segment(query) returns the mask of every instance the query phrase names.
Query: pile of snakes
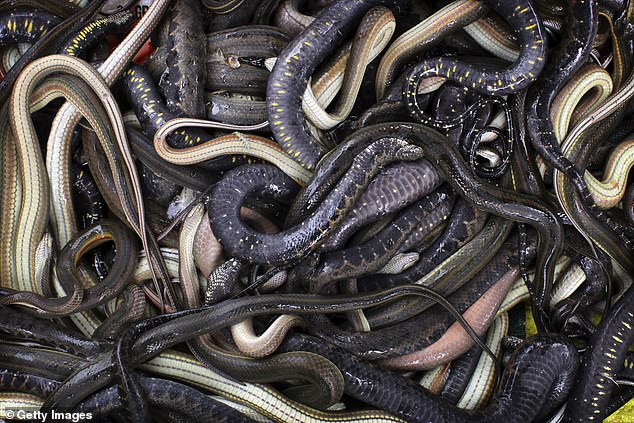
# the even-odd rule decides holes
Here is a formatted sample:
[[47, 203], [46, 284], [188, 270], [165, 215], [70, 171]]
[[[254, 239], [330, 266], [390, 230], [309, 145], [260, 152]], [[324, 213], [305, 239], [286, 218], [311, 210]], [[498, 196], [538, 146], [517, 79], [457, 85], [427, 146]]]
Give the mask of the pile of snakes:
[[634, 178], [629, 175], [634, 159], [634, 0], [0, 0], [0, 421], [109, 422], [349, 422], [634, 422]]

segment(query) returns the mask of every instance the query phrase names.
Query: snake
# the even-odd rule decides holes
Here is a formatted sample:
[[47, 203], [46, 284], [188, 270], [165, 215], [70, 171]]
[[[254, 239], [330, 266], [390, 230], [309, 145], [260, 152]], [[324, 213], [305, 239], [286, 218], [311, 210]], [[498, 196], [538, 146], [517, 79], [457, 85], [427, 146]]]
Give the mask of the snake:
[[80, 8], [78, 5], [71, 3], [61, 3], [54, 0], [46, 0], [42, 1], [32, 0], [18, 0], [10, 2], [4, 3], [0, 6], [0, 12], [5, 12], [13, 10], [15, 8], [21, 8], [23, 7], [43, 10], [65, 19], [78, 12]]
[[573, 182], [583, 197], [585, 202], [589, 195], [587, 185], [583, 177], [562, 152], [557, 142], [548, 113], [552, 100], [568, 79], [586, 60], [590, 52], [594, 38], [597, 32], [598, 20], [596, 3], [591, 2], [577, 2], [568, 4], [568, 14], [569, 20], [566, 34], [555, 56], [551, 58], [543, 75], [529, 91], [527, 95], [527, 129], [531, 143], [537, 152], [556, 168], [566, 174]]
[[495, 56], [504, 60], [511, 62], [516, 60], [519, 53], [517, 44], [514, 42], [513, 37], [506, 27], [498, 20], [490, 16], [478, 20], [466, 26], [465, 31], [481, 46], [486, 50]]
[[304, 185], [311, 179], [312, 174], [300, 166], [295, 164], [292, 160], [276, 143], [266, 138], [251, 134], [245, 134], [238, 132], [213, 138], [191, 147], [177, 149], [170, 147], [165, 138], [165, 131], [159, 130], [155, 135], [154, 141], [155, 151], [166, 161], [176, 164], [197, 164], [220, 157], [234, 157], [238, 155], [245, 155], [262, 159], [275, 165], [298, 183]]
[[422, 232], [421, 237], [446, 219], [449, 214], [455, 198], [449, 189], [445, 187], [436, 191], [405, 208], [385, 227], [370, 240], [358, 245], [325, 254], [318, 258], [318, 264], [312, 269], [305, 271], [300, 264], [294, 272], [303, 273], [302, 277], [310, 283], [309, 292], [324, 292], [326, 287], [338, 280], [351, 277], [355, 277], [371, 273], [381, 268], [407, 240], [414, 231]]
[[[200, 420], [348, 422], [461, 421], [584, 421], [603, 418], [631, 398], [628, 346], [631, 340], [632, 202], [634, 191], [628, 182], [633, 157], [631, 111], [634, 6], [622, 1], [554, 3], [541, 0], [457, 0], [437, 5], [377, 0], [320, 0], [305, 7], [297, 1], [210, 0], [202, 6], [155, 0], [135, 27], [94, 16], [93, 3], [82, 9], [56, 0], [0, 2], [0, 17], [27, 9], [65, 22], [42, 33], [33, 50], [23, 43], [2, 53], [6, 69], [27, 52], [14, 71], [15, 92], [0, 93], [0, 168], [2, 187], [0, 267], [4, 288], [0, 289], [1, 384], [0, 407], [42, 407], [42, 411], [86, 412], [103, 421], [120, 417], [131, 422]], [[195, 58], [197, 69], [213, 68], [208, 111], [200, 101], [186, 113], [162, 100], [158, 73], [206, 44], [211, 50]], [[564, 164], [551, 166], [535, 153], [535, 97], [549, 134], [542, 147]], [[339, 110], [354, 108], [346, 119], [329, 120], [326, 103], [334, 100], [345, 74], [362, 88], [341, 95]], [[54, 53], [84, 54], [94, 45], [88, 38], [101, 41], [93, 64]], [[130, 32], [108, 57], [115, 39], [102, 34], [124, 28]], [[185, 70], [180, 62], [173, 75], [196, 81], [200, 72]], [[162, 45], [145, 65], [128, 65], [144, 42], [134, 62], [141, 63], [158, 40]], [[376, 32], [387, 50], [382, 56], [367, 33]], [[117, 108], [133, 102], [143, 126], [130, 110], [125, 118]], [[538, 333], [534, 338], [501, 340], [507, 330], [514, 335]], [[275, 9], [288, 27], [270, 27]], [[58, 113], [48, 101], [60, 96], [67, 100]], [[356, 59], [376, 56], [375, 62], [354, 66]], [[173, 80], [168, 100], [180, 98]], [[170, 7], [176, 22], [160, 18]], [[188, 51], [188, 34], [200, 37]], [[126, 90], [131, 102], [113, 96]], [[387, 42], [394, 25], [398, 40]]]
[[[404, 421], [379, 410], [367, 410], [352, 412], [328, 412], [313, 409], [289, 400], [274, 390], [261, 385], [239, 383], [223, 377], [198, 363], [191, 356], [176, 352], [167, 352], [142, 366], [145, 370], [163, 378], [167, 377], [180, 380], [187, 384], [231, 398], [240, 403], [245, 404], [276, 421], [283, 422], [289, 418], [318, 423], [322, 423], [334, 420], [356, 423], [375, 421], [392, 422], [400, 422]], [[76, 368], [85, 363], [78, 357], [53, 351], [12, 346], [8, 344], [0, 353], [7, 364], [50, 379], [62, 379], [68, 376], [72, 368]], [[37, 404], [42, 406], [42, 400], [38, 400]]]
[[[256, 335], [252, 320], [248, 319], [231, 327], [232, 338], [241, 352], [250, 357], [263, 357], [269, 355], [275, 351], [289, 329], [297, 325], [304, 325], [301, 317], [293, 315], [283, 315], [278, 318], [260, 335]], [[203, 207], [199, 204], [193, 208], [187, 218], [183, 221], [180, 238], [180, 261], [181, 285], [187, 300], [189, 308], [198, 307], [200, 296], [198, 292], [197, 279], [193, 254], [195, 242], [194, 238], [198, 233], [198, 227], [206, 217]], [[214, 283], [210, 280], [205, 296], [205, 304], [211, 304], [220, 300], [224, 299], [224, 293], [216, 291], [213, 287]], [[228, 276], [217, 281], [216, 288], [231, 292], [231, 278]], [[277, 232], [278, 228], [270, 223], [267, 228], [267, 232]], [[260, 216], [259, 222], [266, 220]]]
[[[376, 312], [372, 309], [365, 313], [369, 323], [373, 330], [369, 332], [357, 332], [338, 327], [329, 320], [321, 316], [305, 316], [309, 323], [306, 330], [310, 333], [347, 350], [361, 358], [369, 360], [382, 360], [409, 354], [421, 349], [428, 347], [442, 337], [453, 322], [454, 314], [431, 298], [423, 298], [416, 301], [410, 301], [406, 298], [390, 304], [383, 305]], [[472, 279], [460, 282], [461, 289], [452, 292], [451, 286], [431, 286], [438, 295], [445, 295], [450, 303], [455, 307], [457, 312], [463, 313], [499, 281], [517, 272], [517, 239], [507, 241], [493, 259]]]
[[459, 0], [446, 6], [400, 36], [390, 45], [381, 59], [376, 76], [376, 97], [380, 100], [384, 98], [387, 87], [392, 83], [400, 69], [405, 63], [407, 59], [415, 55], [426, 47], [433, 45], [434, 41], [439, 39], [444, 35], [450, 34], [481, 17], [486, 11], [486, 7], [482, 2], [467, 0]]
[[321, 142], [312, 138], [306, 125], [303, 111], [301, 107], [302, 95], [308, 83], [308, 79], [323, 57], [335, 49], [340, 40], [348, 36], [352, 30], [354, 25], [369, 8], [381, 2], [376, 0], [360, 0], [346, 1], [338, 0], [329, 6], [299, 35], [290, 42], [280, 53], [267, 83], [267, 105], [271, 129], [276, 140], [291, 157], [309, 170], [313, 170], [319, 160], [327, 151]]
[[[496, 368], [490, 356], [483, 352], [480, 355], [475, 369], [469, 380], [464, 392], [457, 405], [469, 409], [477, 409], [483, 407], [492, 396], [497, 376]], [[503, 339], [508, 331], [509, 321], [507, 314], [501, 313], [494, 321], [487, 336], [487, 344], [498, 357], [503, 346]]]
[[[328, 358], [344, 370], [346, 377], [346, 393], [364, 402], [383, 409], [410, 422], [477, 422], [530, 421], [551, 410], [554, 404], [560, 403], [571, 389], [572, 380], [579, 364], [578, 354], [572, 345], [564, 338], [550, 334], [543, 334], [524, 341], [516, 351], [508, 366], [502, 395], [503, 401], [494, 400], [488, 408], [474, 413], [459, 409], [429, 394], [414, 382], [366, 363], [342, 349], [310, 336], [298, 334], [288, 339], [284, 346], [285, 350], [306, 350], [320, 353]], [[537, 368], [541, 368], [547, 376], [538, 382], [530, 379]], [[382, 386], [381, 390], [367, 389], [366, 386]], [[524, 389], [529, 386], [531, 396]], [[528, 398], [539, 401], [539, 406]], [[542, 400], [547, 404], [542, 408]], [[553, 395], [547, 399], [551, 391]]]
[[[81, 78], [102, 95], [101, 101], [111, 121], [116, 123], [119, 110], [114, 99], [94, 69], [83, 62], [68, 56], [52, 55], [35, 61], [29, 65], [17, 80], [10, 106], [11, 122], [16, 139], [15, 145], [20, 165], [20, 177], [22, 181], [24, 194], [16, 226], [18, 234], [13, 241], [22, 256], [15, 276], [20, 287], [24, 287], [34, 273], [34, 250], [43, 233], [48, 211], [48, 190], [43, 160], [39, 147], [35, 145], [37, 138], [26, 105], [32, 91], [40, 81], [55, 72], [62, 71]], [[31, 228], [26, 235], [20, 235], [20, 228]], [[50, 101], [51, 96], [47, 96], [46, 100]], [[65, 91], [57, 91], [60, 95]]]
[[[153, 3], [137, 25], [133, 28], [107, 59], [99, 66], [98, 71], [106, 85], [111, 85], [121, 74], [126, 66], [156, 26], [167, 8], [169, 0], [160, 0]], [[148, 237], [145, 228], [145, 219], [143, 205], [140, 196], [140, 184], [130, 152], [128, 143], [120, 139], [118, 146], [121, 150], [125, 165], [129, 172], [133, 188], [133, 194], [138, 222], [134, 223], [134, 217], [131, 213], [127, 217], [140, 237], [145, 250], [148, 250]], [[151, 252], [153, 276], [158, 291], [164, 291], [170, 302], [175, 303], [167, 277], [167, 272], [158, 252], [154, 248]], [[79, 115], [73, 105], [66, 103], [59, 110], [53, 122], [59, 129], [63, 133], [67, 128], [74, 128], [79, 119]], [[93, 2], [90, 7], [97, 7], [99, 2]], [[49, 136], [54, 137], [57, 132], [52, 132]], [[163, 281], [163, 288], [161, 289], [159, 280]]]
[[[67, 136], [55, 138], [47, 145], [46, 168], [48, 175], [51, 201], [50, 210], [50, 220], [53, 233], [58, 246], [62, 248], [77, 232], [77, 224], [74, 213], [73, 206], [76, 202], [71, 198], [72, 182], [69, 177], [70, 159], [70, 149], [71, 135], [67, 133]], [[69, 75], [59, 81], [60, 88], [65, 94], [66, 98], [71, 99], [77, 106], [102, 142], [107, 145], [113, 137], [108, 114], [91, 87], [83, 80]], [[48, 81], [39, 87], [33, 97], [37, 99], [42, 91], [45, 99], [49, 91], [46, 87]], [[66, 201], [61, 199], [71, 199]]]
[[[568, 83], [563, 86], [558, 95], [554, 98], [551, 109], [551, 118], [555, 131], [555, 135], [558, 141], [564, 140], [569, 127], [575, 125], [581, 118], [597, 108], [613, 91], [613, 86], [612, 79], [606, 71], [597, 65], [589, 64], [584, 66], [577, 72], [573, 76]], [[582, 97], [587, 94], [588, 96], [582, 103]]]
[[587, 421], [606, 417], [604, 411], [614, 385], [613, 381], [626, 356], [633, 335], [632, 326], [634, 322], [634, 310], [632, 310], [632, 296], [634, 296], [634, 290], [629, 289], [613, 306], [603, 317], [590, 341], [580, 369], [575, 379], [575, 383], [570, 395], [570, 402], [576, 406], [566, 408], [563, 422]]
[[455, 405], [466, 391], [467, 384], [469, 383], [471, 376], [475, 372], [480, 356], [478, 347], [471, 347], [467, 352], [451, 362], [449, 369], [449, 373], [441, 390], [438, 394]]
[[[153, 137], [156, 131], [160, 128], [168, 121], [176, 117], [168, 108], [161, 98], [158, 88], [147, 71], [141, 66], [132, 66], [123, 73], [123, 78], [129, 97], [131, 101], [137, 117], [143, 126], [145, 133], [149, 136]], [[207, 133], [199, 130], [193, 130], [185, 134], [179, 134], [169, 140], [173, 146], [178, 147], [191, 146], [200, 143], [208, 137]]]
[[58, 16], [52, 13], [42, 10], [26, 8], [17, 8], [5, 13], [0, 14], [0, 44], [4, 46], [21, 42], [33, 43], [42, 37], [61, 21]]
[[93, 336], [98, 339], [114, 340], [120, 335], [126, 326], [141, 319], [144, 314], [147, 302], [144, 292], [138, 285], [128, 285], [123, 293], [124, 297], [122, 304], [99, 325], [94, 331]]
[[73, 35], [84, 26], [87, 21], [90, 20], [100, 7], [104, 0], [98, 0], [91, 3], [87, 6], [67, 18], [37, 41], [11, 68], [0, 83], [0, 104], [5, 104], [11, 94], [15, 81], [22, 72], [26, 65], [52, 51], [57, 51], [64, 45], [66, 36]]
[[60, 53], [79, 57], [84, 56], [87, 52], [95, 43], [103, 38], [107, 34], [120, 31], [128, 26], [132, 22], [133, 16], [130, 11], [126, 10], [110, 15], [104, 18], [94, 20], [88, 24], [77, 33], [75, 37], [71, 39], [60, 49]]
[[[241, 131], [259, 129], [265, 125], [261, 124], [245, 126], [188, 118], [176, 118], [162, 101], [156, 85], [143, 67], [133, 66], [124, 73], [124, 81], [136, 114], [144, 126], [144, 132], [153, 137], [156, 151], [163, 158], [171, 163], [184, 164], [198, 163], [213, 171], [220, 171], [230, 169], [242, 163], [250, 163], [250, 159], [245, 156], [258, 157], [279, 164], [293, 176], [302, 180], [308, 177], [306, 171], [298, 166], [289, 165], [285, 155], [279, 148], [275, 148], [269, 140], [252, 134], [244, 135], [239, 134], [219, 137], [217, 140], [209, 139], [209, 134], [197, 127], [203, 127]], [[179, 131], [174, 130], [187, 126], [194, 126], [195, 128]]]
[[553, 307], [554, 322], [559, 322], [563, 332], [569, 318], [575, 313], [579, 313], [593, 304], [597, 302], [605, 295], [607, 286], [611, 283], [610, 272], [610, 263], [605, 253], [601, 252], [598, 259], [591, 257], [578, 254], [572, 256], [579, 264], [580, 268], [584, 274], [586, 283], [562, 301], [561, 301]]
[[[257, 360], [248, 357], [268, 355], [275, 350], [290, 327], [298, 323], [301, 317], [292, 315], [281, 315], [268, 330], [254, 341], [255, 335], [249, 336], [249, 329], [253, 332], [252, 319], [247, 319], [231, 327], [233, 338], [240, 349], [249, 351], [244, 356], [218, 347], [207, 335], [188, 342], [190, 348], [201, 361], [245, 381], [254, 382], [274, 382], [285, 379], [289, 373], [309, 383], [311, 388], [301, 388], [286, 390], [285, 395], [318, 408], [328, 407], [340, 398], [342, 391], [341, 373], [329, 362], [311, 353], [296, 353], [280, 354]], [[210, 275], [205, 297], [205, 304], [214, 304], [227, 298], [234, 287], [241, 266], [233, 260], [229, 260]], [[182, 288], [185, 298], [185, 303], [189, 308], [200, 306], [199, 297], [196, 293], [198, 281], [191, 268], [193, 264], [185, 265], [193, 258], [181, 255], [182, 264], [180, 271]], [[196, 221], [203, 219], [203, 209], [201, 205], [192, 209], [190, 223], [186, 218], [181, 233], [181, 242], [182, 252], [186, 254], [193, 242], [192, 236]], [[263, 348], [271, 351], [262, 351]], [[245, 339], [245, 333], [249, 339]]]
[[372, 181], [338, 228], [321, 247], [319, 251], [327, 251], [342, 245], [358, 229], [409, 204], [415, 200], [429, 194], [440, 185], [441, 181], [433, 166], [425, 158], [418, 161], [398, 163], [384, 168]]
[[351, 112], [361, 87], [363, 76], [369, 63], [378, 55], [388, 43], [394, 31], [396, 25], [394, 16], [388, 8], [380, 6], [370, 9], [363, 18], [353, 40], [339, 92], [339, 100], [331, 107], [331, 111], [324, 110], [328, 105], [329, 101], [325, 100], [321, 101], [317, 100], [310, 85], [307, 89], [302, 100], [302, 107], [311, 123], [320, 129], [327, 130], [334, 127], [346, 119]]
[[[160, 378], [148, 377], [142, 377], [140, 382], [152, 408], [151, 412], [157, 418], [159, 417], [168, 421], [182, 421], [186, 419], [193, 422], [214, 421], [239, 422], [251, 422], [251, 420], [235, 409], [194, 389], [183, 384]], [[25, 392], [41, 398], [45, 397], [62, 383], [57, 380], [17, 371], [3, 371], [0, 375], [3, 386], [14, 392]], [[122, 407], [116, 387], [100, 391], [93, 397], [81, 403], [75, 411], [93, 419], [99, 419], [122, 411]], [[41, 406], [42, 399], [33, 403]], [[186, 406], [188, 404], [196, 404], [196, 407]], [[21, 398], [16, 395], [15, 399]]]
[[260, 97], [264, 97], [269, 73], [264, 64], [265, 60], [279, 55], [289, 42], [289, 37], [282, 29], [264, 25], [250, 25], [216, 32], [207, 35], [207, 47], [208, 51], [206, 88], [211, 91], [225, 91]]
[[293, 36], [296, 36], [304, 30], [307, 26], [311, 24], [314, 19], [314, 17], [304, 14], [298, 9], [302, 0], [284, 0], [275, 11], [273, 19], [276, 26], [285, 28], [288, 33]]
[[508, 219], [534, 225], [539, 233], [539, 252], [536, 265], [540, 270], [534, 282], [536, 297], [536, 319], [540, 320], [545, 317], [540, 309], [544, 309], [552, 284], [555, 261], [561, 252], [562, 244], [562, 226], [554, 212], [535, 198], [498, 187], [486, 186], [470, 174], [468, 167], [455, 147], [446, 143], [444, 136], [432, 129], [421, 125], [406, 123], [392, 123], [369, 127], [368, 132], [380, 130], [385, 135], [399, 136], [403, 139], [410, 139], [413, 144], [423, 149], [426, 158], [432, 162], [440, 174], [458, 193], [483, 210]]
[[[424, 370], [451, 361], [465, 352], [473, 345], [472, 341], [459, 325], [453, 324], [435, 343], [412, 353], [379, 361], [380, 365], [389, 369], [410, 370]], [[479, 336], [483, 335], [493, 321], [498, 309], [517, 276], [517, 269], [510, 271], [503, 275], [495, 285], [488, 290], [473, 304], [466, 310], [463, 316], [469, 323]]]
[[426, 60], [416, 65], [407, 71], [406, 81], [403, 87], [403, 99], [413, 117], [426, 124], [432, 124], [438, 127], [445, 127], [455, 125], [456, 118], [447, 121], [434, 119], [427, 115], [420, 109], [416, 96], [420, 80], [430, 76], [440, 76], [445, 77], [462, 85], [467, 89], [471, 89], [489, 95], [501, 95], [511, 93], [526, 87], [537, 79], [545, 64], [544, 58], [546, 46], [542, 33], [542, 27], [530, 2], [520, 1], [506, 2], [500, 1], [482, 2], [507, 19], [515, 34], [521, 47], [518, 59], [510, 66], [502, 71], [492, 70], [484, 70], [453, 58], [438, 58]]
[[73, 184], [73, 192], [80, 200], [78, 205], [79, 217], [79, 225], [83, 228], [92, 224], [101, 219], [106, 217], [106, 205], [91, 174], [82, 167], [76, 165], [71, 167], [71, 171], [74, 175]]
[[487, 220], [487, 215], [481, 212], [463, 199], [458, 199], [448, 220], [448, 224], [442, 235], [430, 246], [426, 250], [420, 251], [422, 255], [416, 264], [403, 272], [388, 278], [376, 276], [363, 277], [361, 284], [362, 291], [371, 291], [380, 287], [395, 286], [405, 283], [411, 283], [417, 281], [426, 275], [430, 275], [427, 280], [432, 281], [433, 269], [440, 268], [438, 273], [445, 273], [444, 269], [449, 268], [456, 270], [460, 267], [461, 262], [467, 264], [468, 260], [463, 260], [471, 255], [468, 245], [472, 245], [474, 250], [478, 250], [484, 245], [489, 245], [489, 251], [495, 251], [498, 243], [503, 241], [510, 228], [501, 221]]
[[[553, 175], [555, 183], [555, 191], [560, 202], [575, 226], [580, 232], [594, 241], [598, 247], [602, 249], [617, 260], [621, 265], [628, 269], [632, 267], [630, 254], [626, 253], [631, 248], [629, 238], [623, 233], [623, 229], [612, 225], [608, 228], [586, 207], [582, 197], [571, 190], [573, 182], [566, 180], [563, 173], [555, 170]], [[618, 91], [610, 97], [597, 109], [586, 117], [567, 134], [562, 146], [563, 152], [578, 161], [582, 155], [586, 157], [590, 154], [588, 147], [596, 143], [582, 145], [580, 141], [585, 135], [587, 130], [595, 123], [604, 120], [608, 126], [613, 118], [618, 120], [620, 113], [616, 108], [619, 103], [632, 95], [634, 86], [634, 78], [629, 77]]]
[[27, 393], [38, 397], [43, 398], [51, 394], [56, 389], [59, 384], [54, 381], [47, 378], [21, 371], [2, 370], [0, 373], [0, 384], [9, 391]]
[[126, 129], [132, 149], [135, 155], [143, 164], [151, 169], [158, 176], [185, 187], [201, 192], [205, 191], [208, 187], [218, 179], [217, 175], [210, 172], [197, 166], [181, 165], [171, 165], [160, 157], [156, 152], [150, 139], [139, 130], [126, 125]]
[[[66, 298], [46, 298], [29, 291], [18, 292], [1, 298], [0, 303], [5, 304], [24, 304], [35, 308], [38, 314], [45, 316], [64, 316], [84, 310], [90, 309], [102, 304], [117, 295], [124, 289], [128, 279], [131, 275], [135, 264], [130, 258], [136, 256], [136, 248], [127, 229], [120, 222], [104, 219], [82, 231], [61, 251], [57, 267], [57, 274], [66, 291], [72, 293]], [[107, 276], [99, 285], [84, 291], [84, 277], [77, 268], [82, 255], [89, 249], [108, 241], [114, 241], [117, 248], [118, 257]]]
[[[626, 140], [614, 149], [605, 167], [603, 181], [599, 180], [586, 171], [584, 175], [589, 191], [598, 207], [605, 208], [610, 208], [619, 203], [625, 192], [625, 184], [629, 170], [632, 165], [631, 149], [633, 148], [630, 141]], [[606, 80], [607, 72], [600, 70], [590, 65], [586, 70], [580, 71], [575, 77], [576, 84], [571, 85], [585, 91], [589, 90], [595, 87], [599, 90], [598, 97], [595, 102], [600, 103], [610, 94], [612, 82], [610, 78]], [[551, 112], [555, 114], [554, 122], [565, 127], [570, 120], [572, 112], [572, 105], [576, 105], [581, 98], [583, 91], [575, 93], [570, 93], [564, 88], [556, 98]], [[563, 140], [566, 132], [562, 129], [557, 132], [558, 140]], [[598, 107], [598, 103], [594, 108], [587, 106], [586, 115]]]
[[[335, 311], [346, 311], [382, 302], [405, 295], [437, 296], [421, 287], [407, 286], [363, 297], [355, 296], [340, 296], [338, 300], [331, 296], [323, 297], [308, 295], [288, 294], [284, 296], [274, 295], [240, 298], [200, 309], [190, 310], [159, 316], [139, 323], [128, 330], [139, 334], [133, 346], [126, 354], [130, 359], [129, 365], [133, 366], [146, 361], [167, 348], [179, 342], [195, 337], [214, 329], [209, 324], [208, 316], [217, 316], [212, 319], [218, 326], [229, 325], [247, 318], [276, 311], [293, 311], [301, 314], [322, 312], [326, 310]], [[43, 408], [67, 409], [95, 390], [105, 386], [113, 376], [111, 354], [105, 353], [99, 359], [85, 367], [78, 369], [46, 402]], [[181, 329], [175, 331], [174, 324]], [[472, 333], [471, 329], [466, 325], [467, 330]], [[138, 330], [148, 328], [145, 332]], [[173, 334], [165, 337], [165, 333]]]
[[[140, 384], [151, 408], [151, 413], [157, 418], [163, 419], [167, 417], [177, 421], [204, 422], [208, 421], [248, 423], [254, 421], [233, 408], [202, 393], [195, 389], [179, 383], [160, 378], [146, 377], [140, 377]], [[97, 393], [91, 398], [83, 402], [76, 408], [76, 412], [90, 413], [95, 418], [105, 417], [117, 412], [123, 411], [116, 386]]]
[[265, 101], [258, 96], [247, 95], [221, 90], [222, 91], [205, 92], [205, 99], [206, 117], [210, 120], [214, 120], [239, 125], [253, 125], [267, 120], [266, 105]]
[[203, 117], [204, 103], [204, 84], [206, 80], [206, 66], [205, 61], [200, 59], [206, 56], [206, 46], [203, 25], [199, 17], [202, 11], [198, 2], [191, 2], [179, 0], [173, 2], [169, 12], [168, 36], [164, 47], [167, 51], [166, 68], [160, 78], [159, 84], [166, 99], [166, 107], [170, 112], [179, 117]]
[[381, 165], [385, 165], [397, 160], [413, 160], [418, 159], [416, 150], [391, 138], [385, 138], [377, 141], [369, 146], [354, 158], [349, 170], [339, 183], [310, 218], [301, 224], [277, 234], [271, 235], [257, 233], [240, 221], [238, 211], [243, 199], [253, 192], [267, 193], [278, 198], [287, 198], [294, 194], [296, 187], [275, 167], [268, 165], [254, 165], [228, 172], [213, 190], [209, 214], [213, 232], [228, 253], [240, 259], [248, 260], [254, 263], [282, 265], [295, 262], [308, 251], [314, 250], [349, 210], [351, 205], [361, 194]]
[[10, 307], [2, 306], [2, 318], [0, 322], [0, 331], [5, 334], [18, 337], [36, 342], [53, 347], [80, 357], [87, 357], [100, 352], [106, 347], [107, 343], [98, 340], [88, 339], [77, 332], [54, 324], [51, 320], [35, 317]]

